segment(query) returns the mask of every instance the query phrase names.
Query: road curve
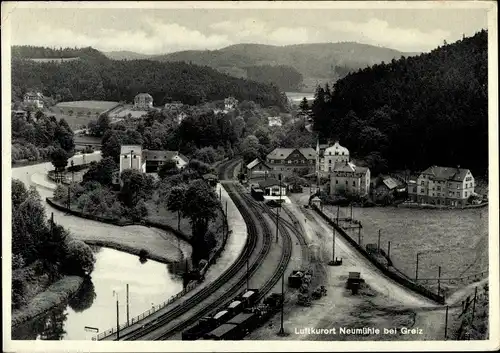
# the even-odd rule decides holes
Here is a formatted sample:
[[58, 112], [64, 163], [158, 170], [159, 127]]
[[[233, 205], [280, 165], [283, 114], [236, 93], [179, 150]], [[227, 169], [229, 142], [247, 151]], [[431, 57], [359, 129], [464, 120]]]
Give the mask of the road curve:
[[[153, 254], [172, 262], [181, 260], [181, 253], [177, 247], [178, 241], [176, 236], [170, 233], [162, 231], [162, 236], [159, 236], [158, 230], [142, 226], [129, 226], [121, 227], [90, 220], [70, 215], [55, 209], [48, 205], [45, 201], [45, 197], [52, 197], [56, 185], [46, 178], [48, 171], [53, 170], [51, 162], [16, 168], [12, 168], [12, 178], [20, 180], [27, 186], [34, 185], [39, 192], [48, 217], [53, 213], [54, 215], [54, 221], [69, 230], [72, 235], [77, 239], [84, 240], [103, 240], [132, 247], [144, 248]], [[99, 161], [101, 158], [100, 152], [95, 152], [91, 154], [81, 155], [76, 155], [69, 160], [73, 160], [76, 166], [84, 162]], [[191, 246], [186, 242], [180, 239], [180, 244], [182, 252], [188, 256], [191, 252]]]

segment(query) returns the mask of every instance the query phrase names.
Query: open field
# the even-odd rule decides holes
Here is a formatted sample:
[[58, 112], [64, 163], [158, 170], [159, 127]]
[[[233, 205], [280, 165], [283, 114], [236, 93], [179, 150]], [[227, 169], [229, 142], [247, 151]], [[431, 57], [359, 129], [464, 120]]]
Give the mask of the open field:
[[128, 117], [129, 113], [131, 118], [139, 118], [144, 115], [145, 115], [149, 112], [145, 111], [132, 110], [132, 105], [125, 105], [116, 108], [109, 112], [109, 117], [113, 118], [114, 119], [120, 118], [124, 118]]
[[118, 105], [119, 103], [118, 102], [106, 101], [73, 101], [69, 102], [61, 102], [56, 105], [56, 107], [66, 109], [64, 108], [83, 109], [92, 109], [107, 110], [112, 108]]
[[50, 112], [49, 115], [54, 115], [58, 120], [64, 118], [73, 130], [77, 130], [85, 126], [92, 120], [96, 120], [102, 112], [112, 109], [118, 106], [119, 102], [101, 101], [75, 101], [71, 102], [62, 102], [50, 108]]
[[81, 129], [87, 126], [90, 121], [98, 119], [99, 114], [81, 115], [78, 116], [74, 114], [70, 115], [61, 113], [60, 110], [52, 108], [51, 112], [47, 112], [48, 116], [54, 116], [57, 120], [64, 119], [68, 124], [73, 131]]
[[[364, 246], [369, 243], [378, 244], [378, 231], [381, 230], [381, 248], [387, 251], [388, 241], [391, 241], [390, 255], [394, 266], [411, 278], [415, 278], [416, 256], [420, 251], [418, 278], [438, 278], [438, 267], [441, 266], [441, 278], [448, 278], [462, 277], [488, 270], [488, 208], [441, 210], [410, 209], [390, 207], [376, 208], [353, 208], [353, 218], [362, 222], [361, 240]], [[337, 206], [325, 206], [324, 211], [331, 215], [337, 213]], [[350, 216], [350, 208], [340, 207], [340, 217]], [[358, 238], [358, 230], [347, 231], [357, 242]]]

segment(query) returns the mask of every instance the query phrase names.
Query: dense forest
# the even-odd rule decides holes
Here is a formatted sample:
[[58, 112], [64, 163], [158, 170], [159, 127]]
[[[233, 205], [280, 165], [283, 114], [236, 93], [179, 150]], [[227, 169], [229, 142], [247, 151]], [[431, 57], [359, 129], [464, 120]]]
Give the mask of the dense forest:
[[487, 31], [483, 30], [475, 35], [452, 44], [445, 44], [429, 53], [379, 64], [348, 75], [334, 84], [333, 89], [318, 87], [313, 105], [314, 128], [324, 138], [337, 137], [356, 157], [364, 158], [379, 169], [391, 169], [408, 168], [414, 170], [422, 170], [434, 164], [453, 167], [460, 165], [484, 176], [488, 165], [488, 62]]
[[13, 59], [61, 59], [73, 58], [90, 59], [107, 60], [106, 56], [97, 50], [91, 47], [81, 48], [52, 48], [33, 46], [12, 46], [11, 51], [11, 55]]
[[287, 91], [296, 91], [301, 89], [303, 78], [302, 74], [292, 67], [281, 65], [277, 66], [265, 65], [260, 65], [258, 66], [250, 66], [245, 68], [247, 73], [247, 78], [254, 81], [278, 85], [277, 86], [282, 90]]
[[[116, 61], [100, 57], [101, 53], [97, 51], [91, 59], [78, 60], [56, 63], [42, 63], [26, 60], [26, 56], [19, 58], [12, 57], [12, 86], [13, 98], [20, 99], [25, 92], [32, 89], [40, 89], [45, 96], [51, 96], [63, 101], [80, 100], [100, 100], [132, 102], [136, 94], [146, 92], [151, 94], [156, 105], [163, 105], [169, 99], [177, 100], [187, 104], [194, 105], [207, 101], [223, 99], [230, 95], [241, 101], [246, 100], [254, 101], [263, 106], [277, 106], [283, 109], [286, 105], [286, 96], [275, 86], [232, 77], [210, 68], [177, 62], [167, 63], [146, 60]], [[35, 47], [23, 47], [14, 49], [22, 54], [38, 55]], [[40, 50], [41, 55], [53, 56], [62, 55], [66, 50]], [[88, 48], [81, 51], [90, 53], [94, 50]], [[67, 50], [69, 54], [76, 54]]]

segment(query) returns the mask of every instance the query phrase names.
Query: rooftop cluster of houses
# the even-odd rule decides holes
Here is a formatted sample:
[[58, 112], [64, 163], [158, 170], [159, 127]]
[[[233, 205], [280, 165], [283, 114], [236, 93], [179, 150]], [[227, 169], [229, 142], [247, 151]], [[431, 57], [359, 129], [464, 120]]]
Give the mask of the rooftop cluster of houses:
[[129, 169], [137, 170], [143, 173], [157, 173], [163, 164], [167, 161], [174, 161], [179, 169], [183, 168], [188, 162], [188, 158], [176, 151], [150, 150], [144, 149], [144, 151], [140, 145], [121, 145], [119, 169], [115, 174], [115, 184], [119, 184], [119, 177], [124, 170]]
[[[312, 148], [276, 148], [266, 156], [266, 160], [257, 159], [246, 165], [246, 176], [249, 180], [259, 178], [269, 180], [273, 185], [269, 186], [267, 181], [265, 187], [277, 187], [280, 173], [283, 178], [293, 174], [316, 178], [327, 177], [330, 181], [329, 193], [333, 195], [345, 192], [362, 196], [369, 194], [372, 187], [374, 193], [381, 192], [392, 192], [404, 190], [406, 183], [395, 177], [383, 176], [372, 179], [369, 168], [355, 165], [350, 159], [350, 154], [348, 148], [341, 146], [337, 140], [334, 144], [317, 144], [316, 151]], [[409, 181], [407, 189], [410, 201], [429, 204], [456, 206], [464, 206], [470, 196], [474, 194], [474, 179], [469, 169], [432, 166], [421, 173], [417, 180]]]

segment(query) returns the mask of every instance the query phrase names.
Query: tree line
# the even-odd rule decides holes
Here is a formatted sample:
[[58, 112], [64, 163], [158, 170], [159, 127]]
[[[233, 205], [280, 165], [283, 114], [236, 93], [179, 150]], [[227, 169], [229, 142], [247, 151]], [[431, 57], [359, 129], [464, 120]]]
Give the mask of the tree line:
[[85, 243], [73, 239], [67, 230], [46, 218], [45, 211], [38, 193], [34, 187], [27, 189], [21, 181], [14, 179], [12, 183], [12, 248], [13, 290], [12, 305], [15, 309], [25, 304], [24, 297], [27, 287], [26, 279], [21, 275], [22, 269], [31, 267], [37, 269], [39, 275], [47, 275], [51, 284], [63, 275], [72, 275], [87, 276], [93, 271], [95, 260], [92, 250]]
[[274, 66], [268, 65], [259, 65], [257, 66], [251, 66], [245, 67], [248, 79], [269, 84], [274, 84], [284, 91], [296, 91], [301, 89], [303, 78], [302, 74], [292, 67], [283, 65]]
[[488, 166], [488, 60], [487, 31], [483, 30], [472, 37], [463, 39], [455, 43], [441, 46], [428, 53], [376, 65], [350, 74], [335, 83], [333, 87], [318, 87], [312, 107], [315, 129], [322, 138], [338, 138], [348, 147], [354, 157], [365, 158], [368, 164], [379, 171], [408, 168], [414, 170], [422, 170], [434, 164], [453, 167], [460, 165], [484, 176]]
[[206, 66], [198, 66], [180, 62], [169, 63], [146, 60], [114, 61], [106, 58], [68, 61], [57, 63], [47, 62], [43, 63], [12, 57], [12, 91], [14, 99], [20, 100], [25, 92], [35, 89], [39, 90], [46, 96], [54, 97], [57, 101], [100, 100], [132, 102], [138, 93], [146, 92], [152, 95], [155, 105], [163, 105], [171, 100], [179, 101], [189, 105], [196, 105], [204, 102], [223, 99], [230, 95], [240, 100], [252, 100], [264, 106], [277, 106], [284, 110], [286, 106], [286, 97], [276, 86], [228, 76]]

